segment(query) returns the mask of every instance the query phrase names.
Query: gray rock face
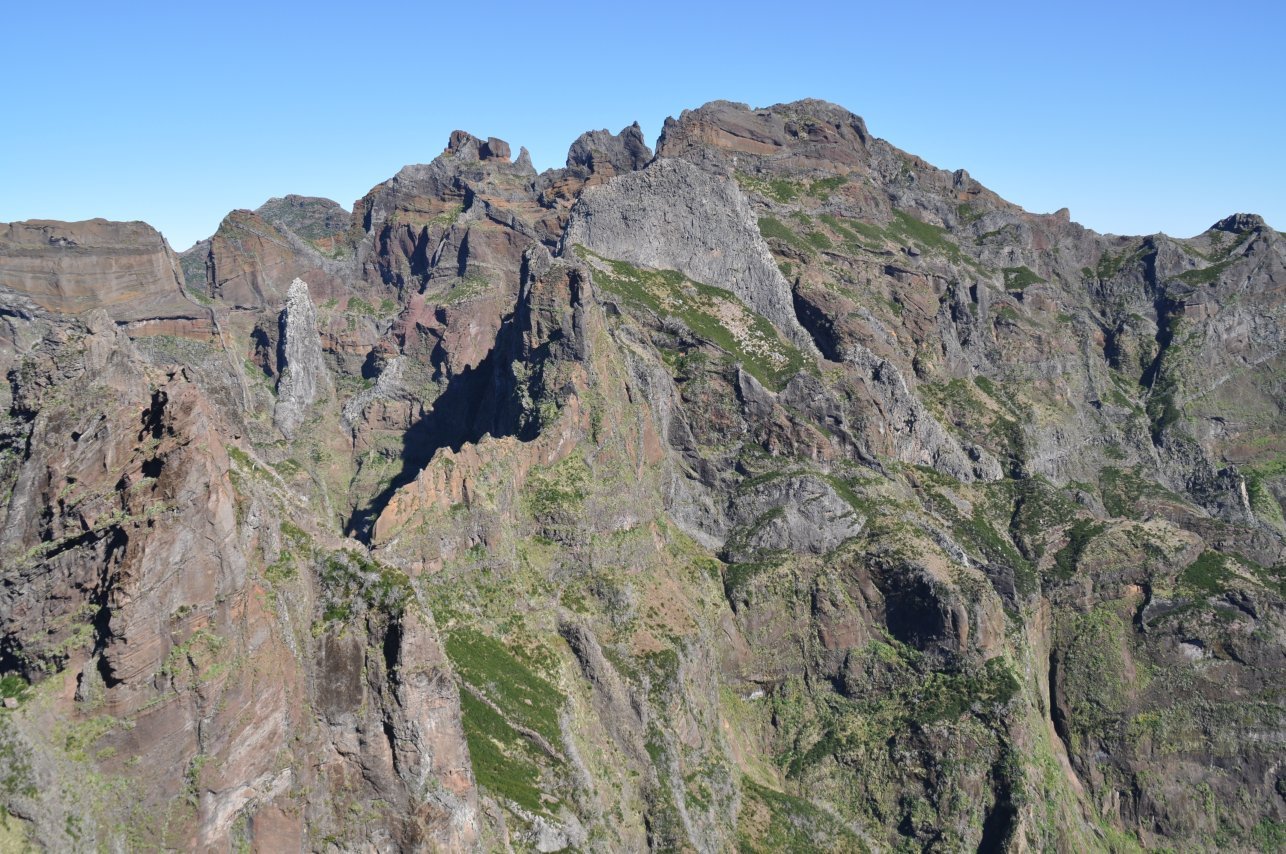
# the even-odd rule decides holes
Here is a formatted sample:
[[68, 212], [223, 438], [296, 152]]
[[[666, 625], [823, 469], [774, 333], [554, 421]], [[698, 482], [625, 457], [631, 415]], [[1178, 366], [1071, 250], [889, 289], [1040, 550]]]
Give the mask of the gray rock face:
[[254, 211], [264, 220], [285, 228], [310, 241], [317, 241], [337, 235], [349, 228], [351, 224], [351, 213], [339, 204], [329, 199], [291, 194], [280, 198], [272, 198]]
[[376, 401], [390, 401], [408, 399], [407, 389], [403, 385], [406, 363], [404, 357], [399, 356], [389, 361], [379, 375], [374, 386], [363, 390], [346, 401], [341, 412], [343, 423], [351, 428], [361, 420], [367, 408]]
[[1266, 223], [1262, 217], [1256, 214], [1244, 213], [1238, 213], [1227, 217], [1214, 224], [1210, 229], [1238, 234], [1264, 227]]
[[867, 386], [881, 410], [877, 419], [881, 433], [886, 429], [892, 434], [892, 443], [897, 459], [907, 464], [928, 466], [965, 482], [976, 480], [991, 481], [1000, 479], [1004, 473], [993, 455], [980, 448], [972, 447], [966, 450], [958, 439], [950, 434], [925, 407], [909, 387], [901, 371], [890, 361], [877, 356], [864, 346], [852, 345], [846, 354], [847, 361], [858, 366], [868, 379]]
[[496, 159], [504, 161], [510, 160], [511, 154], [511, 148], [507, 142], [494, 137], [490, 137], [484, 141], [462, 130], [457, 130], [452, 132], [448, 142], [447, 153], [459, 155], [466, 159], [479, 160], [487, 160]]
[[605, 129], [583, 133], [570, 148], [566, 162], [568, 168], [582, 167], [590, 174], [614, 175], [636, 171], [645, 167], [652, 158], [652, 152], [644, 140], [640, 127], [637, 122], [614, 135]]
[[429, 618], [412, 607], [403, 616], [393, 681], [396, 703], [389, 725], [394, 733], [394, 765], [412, 797], [420, 796], [441, 826], [437, 839], [452, 849], [461, 850], [472, 846], [477, 840], [479, 829], [477, 794], [461, 722], [459, 692], [446, 657]]
[[730, 514], [743, 529], [743, 536], [731, 538], [727, 546], [730, 556], [737, 560], [750, 560], [756, 552], [783, 550], [792, 552], [822, 554], [839, 546], [843, 541], [860, 533], [865, 520], [826, 481], [814, 476], [783, 478], [766, 483], [734, 502]]
[[281, 317], [281, 341], [280, 350], [283, 363], [278, 388], [278, 398], [274, 413], [274, 424], [288, 438], [292, 438], [305, 417], [307, 410], [316, 399], [330, 391], [331, 383], [324, 361], [318, 331], [316, 310], [310, 298], [307, 283], [300, 279], [294, 279], [289, 290], [286, 305]]
[[660, 159], [645, 169], [587, 189], [573, 208], [562, 243], [564, 253], [579, 244], [601, 255], [646, 267], [677, 270], [693, 280], [729, 290], [770, 321], [795, 345], [812, 352], [813, 344], [794, 316], [790, 288], [758, 230], [756, 220], [743, 193], [730, 181], [710, 176], [686, 161]]

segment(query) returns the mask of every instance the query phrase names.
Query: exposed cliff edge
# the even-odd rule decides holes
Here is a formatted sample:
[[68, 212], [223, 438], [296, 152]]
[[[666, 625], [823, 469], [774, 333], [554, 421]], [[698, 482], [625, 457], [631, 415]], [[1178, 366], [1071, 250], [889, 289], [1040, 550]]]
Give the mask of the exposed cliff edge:
[[44, 310], [64, 314], [82, 314], [97, 308], [105, 310], [117, 321], [204, 315], [201, 307], [184, 297], [178, 260], [161, 235], [144, 222], [123, 223], [96, 219], [73, 223], [37, 220], [4, 224], [0, 233], [0, 286], [13, 298], [25, 297]]

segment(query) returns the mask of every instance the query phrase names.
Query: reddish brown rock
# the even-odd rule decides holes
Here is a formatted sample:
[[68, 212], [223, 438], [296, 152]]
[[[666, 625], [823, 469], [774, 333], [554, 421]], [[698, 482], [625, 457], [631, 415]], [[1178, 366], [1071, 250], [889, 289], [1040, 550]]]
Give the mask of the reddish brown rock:
[[65, 314], [82, 314], [97, 308], [105, 310], [117, 321], [133, 321], [157, 318], [199, 318], [206, 313], [183, 295], [177, 258], [159, 233], [142, 222], [113, 222], [97, 219], [74, 223], [34, 220], [0, 225], [0, 288], [27, 298], [44, 310]]

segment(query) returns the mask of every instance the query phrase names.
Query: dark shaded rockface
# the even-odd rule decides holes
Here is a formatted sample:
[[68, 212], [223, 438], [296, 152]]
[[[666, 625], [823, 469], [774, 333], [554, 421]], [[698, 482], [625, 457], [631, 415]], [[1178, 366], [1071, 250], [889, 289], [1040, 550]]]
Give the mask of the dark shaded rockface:
[[228, 215], [214, 236], [178, 257], [141, 223], [12, 223], [0, 236], [0, 496], [1, 847], [238, 850], [980, 850], [1280, 849], [1286, 835], [1283, 701], [1286, 542], [1282, 348], [1286, 241], [1258, 217], [1235, 214], [1192, 239], [1102, 237], [1058, 214], [1030, 215], [957, 172], [942, 172], [872, 136], [861, 119], [829, 103], [806, 101], [759, 110], [719, 101], [667, 121], [654, 158], [638, 127], [583, 134], [562, 169], [536, 174], [525, 152], [457, 130], [432, 164], [408, 166], [346, 210], [327, 200], [291, 196]]

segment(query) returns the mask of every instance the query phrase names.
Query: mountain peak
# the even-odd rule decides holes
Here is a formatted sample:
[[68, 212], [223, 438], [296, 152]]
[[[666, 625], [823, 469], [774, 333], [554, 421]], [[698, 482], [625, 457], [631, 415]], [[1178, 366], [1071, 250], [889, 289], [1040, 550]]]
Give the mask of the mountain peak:
[[580, 167], [591, 173], [612, 175], [639, 170], [652, 159], [653, 153], [644, 138], [639, 124], [635, 122], [614, 135], [605, 129], [585, 132], [570, 146], [565, 165], [570, 168]]
[[489, 137], [484, 141], [462, 130], [455, 130], [451, 134], [444, 154], [451, 154], [474, 160], [487, 160], [496, 159], [508, 162], [511, 156], [511, 150], [508, 143], [495, 137]]
[[1262, 216], [1249, 213], [1236, 213], [1218, 221], [1209, 229], [1239, 234], [1266, 227], [1266, 223]]

